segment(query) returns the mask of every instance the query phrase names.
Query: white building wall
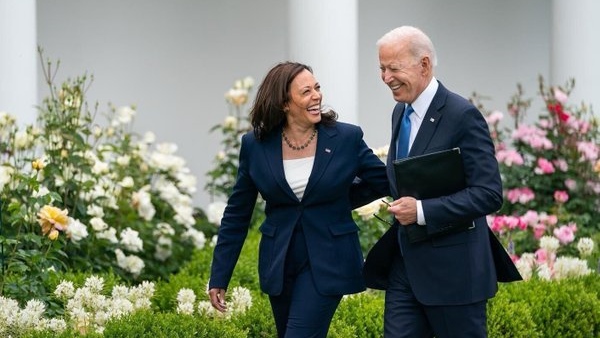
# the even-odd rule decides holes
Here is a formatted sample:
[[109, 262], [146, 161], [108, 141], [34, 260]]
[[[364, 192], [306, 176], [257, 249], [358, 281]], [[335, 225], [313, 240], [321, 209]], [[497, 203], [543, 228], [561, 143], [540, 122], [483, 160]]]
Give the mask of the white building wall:
[[0, 110], [15, 116], [19, 125], [23, 126], [34, 122], [37, 112], [35, 106], [37, 102], [37, 86], [36, 69], [37, 65], [36, 32], [36, 5], [35, 0], [0, 0]]
[[[116, 105], [135, 104], [139, 107], [134, 128], [140, 132], [155, 131], [158, 140], [178, 143], [179, 150], [198, 179], [197, 205], [204, 208], [210, 202], [204, 190], [205, 174], [212, 166], [213, 157], [219, 149], [220, 135], [208, 133], [209, 128], [222, 121], [228, 111], [223, 96], [237, 78], [252, 76], [259, 83], [267, 70], [277, 62], [291, 58], [289, 2], [276, 0], [236, 1], [154, 0], [37, 0], [37, 42], [45, 49], [47, 58], [62, 60], [59, 78], [73, 77], [86, 72], [94, 74], [95, 80], [88, 93], [91, 102], [99, 101], [101, 109], [109, 102]], [[429, 34], [436, 46], [439, 58], [437, 77], [450, 89], [468, 97], [473, 91], [490, 97], [488, 108], [503, 110], [518, 82], [523, 84], [527, 96], [536, 97], [538, 74], [549, 79], [551, 73], [552, 3], [545, 0], [507, 0], [503, 1], [481, 0], [364, 0], [358, 2], [357, 79], [355, 84], [357, 95], [356, 117], [365, 132], [365, 140], [375, 148], [389, 143], [390, 117], [393, 101], [389, 91], [380, 81], [375, 42], [382, 34], [399, 25], [408, 24], [420, 27]], [[320, 34], [319, 25], [325, 19], [302, 15], [294, 19], [296, 30], [316, 25], [311, 34]], [[347, 55], [332, 48], [331, 55], [342, 62]], [[313, 64], [321, 82], [325, 80], [323, 66]], [[38, 100], [47, 94], [39, 78], [40, 90]]]

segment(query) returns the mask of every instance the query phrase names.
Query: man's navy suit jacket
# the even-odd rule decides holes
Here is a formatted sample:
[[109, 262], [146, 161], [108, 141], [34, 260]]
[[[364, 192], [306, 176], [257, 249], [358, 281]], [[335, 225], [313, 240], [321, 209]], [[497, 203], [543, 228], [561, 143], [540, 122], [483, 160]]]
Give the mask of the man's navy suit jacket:
[[[461, 151], [465, 173], [467, 188], [448, 196], [422, 200], [422, 205], [428, 233], [433, 233], [437, 229], [466, 220], [473, 220], [475, 226], [471, 229], [456, 233], [437, 236], [421, 242], [409, 244], [404, 227], [400, 226], [397, 232], [397, 242], [400, 246], [410, 284], [417, 300], [426, 305], [456, 305], [473, 303], [493, 297], [497, 291], [497, 278], [486, 215], [497, 211], [502, 205], [502, 185], [494, 148], [485, 119], [477, 109], [465, 99], [449, 91], [440, 83], [437, 91], [425, 115], [409, 153], [409, 157], [459, 147]], [[404, 103], [398, 103], [400, 109], [395, 109], [392, 118], [392, 139], [388, 155], [387, 168], [391, 194], [394, 199], [399, 198], [392, 163], [396, 149], [396, 141], [403, 110]], [[395, 251], [390, 247], [389, 252]]]

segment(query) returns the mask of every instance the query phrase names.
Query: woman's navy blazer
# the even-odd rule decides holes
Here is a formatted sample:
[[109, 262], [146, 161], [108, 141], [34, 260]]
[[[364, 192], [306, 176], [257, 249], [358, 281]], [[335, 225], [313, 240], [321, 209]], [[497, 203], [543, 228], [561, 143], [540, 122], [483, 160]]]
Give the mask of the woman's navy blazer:
[[364, 142], [362, 130], [357, 126], [337, 121], [334, 126], [317, 125], [318, 134], [314, 164], [302, 200], [298, 199], [286, 181], [283, 164], [281, 127], [271, 133], [262, 141], [257, 140], [252, 132], [245, 134], [242, 139], [237, 180], [224, 212], [213, 257], [209, 288], [227, 288], [247, 234], [258, 193], [265, 201], [265, 219], [259, 229], [262, 234], [259, 249], [259, 260], [258, 264], [261, 289], [269, 295], [278, 295], [282, 292], [286, 253], [295, 228], [301, 227], [305, 237], [310, 264], [317, 290], [323, 294], [332, 295], [356, 293], [366, 289], [362, 275], [363, 259], [358, 234], [359, 229], [352, 217], [351, 210], [356, 206], [352, 197], [353, 183], [360, 181], [362, 186], [368, 186], [374, 197], [389, 195], [389, 183], [387, 179], [385, 165]]

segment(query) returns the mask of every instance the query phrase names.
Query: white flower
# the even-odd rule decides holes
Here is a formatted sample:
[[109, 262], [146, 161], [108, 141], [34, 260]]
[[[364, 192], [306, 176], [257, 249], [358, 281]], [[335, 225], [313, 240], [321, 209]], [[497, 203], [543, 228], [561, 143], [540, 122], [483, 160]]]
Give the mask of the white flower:
[[191, 240], [193, 244], [196, 249], [202, 249], [204, 246], [206, 242], [206, 238], [203, 232], [195, 229], [193, 228], [188, 228], [182, 235], [182, 239], [187, 239]]
[[20, 150], [29, 148], [33, 144], [34, 138], [34, 136], [30, 134], [26, 131], [19, 131], [15, 133], [14, 138], [14, 144], [15, 148]]
[[151, 144], [155, 142], [156, 138], [155, 134], [152, 132], [149, 131], [145, 133], [143, 138], [143, 142], [147, 144]]
[[243, 313], [252, 306], [252, 297], [249, 290], [240, 286], [233, 288], [231, 294], [231, 298], [230, 307], [232, 312], [237, 313]]
[[118, 243], [118, 240], [116, 234], [116, 229], [112, 227], [108, 229], [97, 233], [96, 236], [99, 239], [105, 239], [114, 244]]
[[101, 277], [99, 277], [92, 275], [85, 280], [84, 287], [88, 288], [92, 293], [100, 293], [103, 291], [104, 285], [104, 279]]
[[134, 305], [129, 299], [123, 298], [116, 298], [112, 297], [114, 298], [111, 303], [110, 310], [110, 317], [114, 317], [117, 318], [123, 315], [133, 312], [135, 308], [134, 309]]
[[255, 82], [253, 78], [249, 76], [248, 76], [241, 80], [241, 87], [243, 88], [250, 89], [254, 86]]
[[3, 327], [9, 327], [13, 326], [17, 319], [15, 315], [20, 311], [19, 305], [17, 301], [12, 299], [0, 296], [0, 333]]
[[177, 181], [177, 187], [183, 191], [189, 194], [194, 194], [197, 190], [197, 180], [195, 176], [191, 174], [182, 172], [180, 172], [176, 174]]
[[155, 284], [152, 282], [147, 281], [143, 281], [142, 283], [130, 289], [130, 299], [134, 300], [135, 301], [142, 299], [149, 299], [153, 296], [155, 289]]
[[386, 160], [389, 149], [389, 145], [385, 145], [385, 146], [373, 149], [373, 151], [376, 156], [384, 161]]
[[[248, 99], [248, 89], [244, 88], [233, 88], [229, 90], [229, 91], [225, 93], [225, 97], [226, 101], [235, 106], [240, 106], [246, 103]], [[235, 87], [241, 87], [241, 83], [240, 85]]]
[[157, 260], [162, 261], [164, 261], [169, 258], [172, 254], [172, 239], [169, 237], [163, 236], [159, 236], [157, 239], [156, 243], [154, 256]]
[[52, 332], [56, 333], [60, 333], [66, 330], [67, 328], [67, 324], [65, 320], [60, 318], [51, 318], [45, 323], [44, 327]]
[[121, 124], [127, 124], [131, 122], [134, 115], [135, 116], [136, 115], [136, 111], [129, 106], [125, 106], [118, 108], [116, 112], [116, 120]]
[[587, 275], [593, 271], [587, 267], [587, 261], [572, 257], [562, 256], [558, 257], [554, 263], [554, 278], [558, 280], [571, 277], [577, 277]]
[[545, 263], [537, 267], [537, 275], [540, 279], [549, 281], [550, 280], [552, 279], [552, 269], [548, 266], [549, 265]]
[[175, 205], [177, 206], [173, 206], [173, 208], [176, 214], [174, 217], [174, 219], [177, 223], [188, 226], [193, 226], [196, 222], [196, 221], [193, 214], [194, 210], [192, 206], [188, 205]]
[[126, 271], [130, 273], [136, 278], [141, 272], [145, 265], [144, 261], [138, 257], [134, 255], [126, 256], [120, 249], [116, 249], [115, 252], [117, 259], [117, 265]]
[[156, 230], [153, 231], [154, 236], [166, 235], [170, 235], [171, 236], [175, 235], [175, 231], [171, 225], [165, 222], [161, 222], [156, 225]]
[[122, 285], [115, 285], [112, 290], [111, 292], [111, 296], [113, 299], [117, 299], [122, 298], [126, 299], [128, 298], [129, 290], [126, 286]]
[[108, 163], [103, 162], [99, 160], [96, 160], [92, 168], [92, 172], [97, 175], [99, 175], [104, 174], [109, 172], [109, 167]]
[[11, 178], [13, 173], [15, 172], [14, 168], [2, 165], [0, 165], [0, 190], [3, 190], [4, 186], [9, 183], [11, 182]]
[[163, 143], [157, 144], [156, 147], [157, 152], [163, 154], [167, 155], [171, 155], [177, 152], [178, 146], [174, 143], [165, 142]]
[[55, 290], [54, 293], [58, 298], [66, 299], [71, 298], [74, 296], [75, 289], [73, 283], [69, 281], [62, 280]]
[[147, 221], [151, 220], [155, 216], [156, 211], [151, 201], [151, 197], [147, 190], [149, 190], [147, 186], [132, 194], [132, 202], [133, 206], [137, 209], [140, 217]]
[[123, 178], [121, 182], [117, 183], [124, 188], [130, 188], [134, 186], [134, 181], [132, 177], [128, 176], [127, 176]]
[[199, 301], [197, 307], [198, 313], [211, 317], [217, 316], [217, 315], [221, 313], [219, 312], [215, 309], [214, 308], [209, 301]]
[[92, 134], [95, 138], [99, 138], [101, 136], [103, 131], [101, 127], [97, 126], [94, 126], [92, 129]]
[[556, 252], [559, 247], [560, 243], [558, 239], [552, 236], [542, 236], [540, 239], [540, 248], [545, 249], [548, 253], [552, 253]]
[[69, 217], [69, 222], [67, 227], [66, 232], [74, 242], [78, 242], [88, 236], [87, 227], [82, 223], [78, 220]]
[[122, 231], [120, 235], [121, 239], [120, 244], [124, 246], [128, 251], [133, 252], [141, 252], [143, 249], [143, 242], [141, 238], [139, 238], [139, 232], [128, 227], [123, 231]]
[[16, 323], [20, 330], [24, 331], [28, 329], [33, 329], [38, 328], [38, 324], [42, 318], [46, 308], [44, 303], [42, 301], [35, 299], [30, 299], [26, 304], [24, 308], [16, 314], [17, 316]]
[[108, 228], [108, 226], [102, 218], [98, 217], [94, 217], [89, 220], [90, 224], [95, 231], [98, 232], [102, 231]]
[[172, 154], [164, 153], [160, 151], [152, 153], [148, 161], [151, 166], [175, 174], [182, 170], [185, 166], [186, 163], [184, 159], [178, 156]]
[[223, 215], [227, 204], [221, 201], [217, 201], [210, 204], [209, 204], [207, 212], [207, 217], [208, 221], [218, 226], [220, 226]]
[[223, 127], [229, 129], [237, 129], [238, 121], [238, 120], [236, 117], [232, 116], [227, 116], [224, 121], [223, 123]]
[[130, 164], [131, 158], [129, 155], [121, 155], [123, 156], [118, 156], [116, 160], [116, 163], [121, 166], [124, 167], [128, 166]]
[[536, 265], [536, 258], [535, 254], [531, 253], [523, 253], [520, 258], [515, 264], [519, 272], [524, 280], [529, 280], [533, 275], [534, 269]]
[[179, 313], [191, 315], [194, 311], [194, 303], [196, 300], [196, 296], [192, 289], [183, 288], [178, 291], [177, 297], [178, 304], [177, 308], [177, 312]]
[[363, 206], [356, 209], [355, 210], [360, 217], [365, 221], [370, 219], [373, 218], [373, 214], [379, 212], [382, 206], [385, 205], [381, 200], [382, 199], [377, 199]]
[[0, 111], [0, 129], [6, 129], [7, 127], [11, 127], [15, 125], [16, 119], [14, 116], [5, 111]]
[[577, 244], [577, 248], [581, 256], [584, 257], [591, 255], [594, 250], [595, 243], [594, 242], [591, 238], [587, 237], [580, 239]]
[[88, 216], [97, 217], [101, 218], [104, 217], [104, 213], [103, 208], [97, 205], [92, 204], [87, 206], [87, 210], [86, 211]]
[[528, 280], [532, 277], [533, 273], [533, 267], [528, 261], [521, 259], [519, 259], [515, 264], [519, 272], [523, 279], [524, 280]]
[[37, 198], [45, 196], [50, 193], [50, 192], [48, 188], [44, 186], [40, 186], [38, 190], [33, 192], [32, 195], [33, 198]]
[[193, 290], [186, 288], [181, 288], [178, 293], [177, 296], [177, 301], [180, 303], [194, 303], [196, 300], [196, 296]]

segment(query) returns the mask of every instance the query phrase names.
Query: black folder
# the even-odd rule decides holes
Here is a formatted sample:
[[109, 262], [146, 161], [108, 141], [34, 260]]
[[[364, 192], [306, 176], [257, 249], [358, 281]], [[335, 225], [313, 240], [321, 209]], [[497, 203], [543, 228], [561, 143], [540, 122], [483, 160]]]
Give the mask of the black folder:
[[[420, 199], [424, 199], [450, 195], [465, 188], [466, 184], [462, 160], [459, 147], [451, 149], [397, 160], [393, 162], [399, 196], [410, 196]], [[399, 250], [397, 232], [403, 229], [407, 230], [408, 238], [411, 243], [422, 241], [438, 235], [461, 231], [470, 228], [473, 224], [472, 219], [454, 224], [450, 224], [437, 233], [427, 233], [426, 227], [415, 224], [404, 227], [392, 226], [375, 244], [367, 254], [363, 270], [366, 286], [370, 288], [384, 290], [388, 288], [389, 274], [394, 257]], [[488, 234], [498, 282], [509, 282], [523, 279], [506, 251], [488, 226]]]
[[[396, 160], [393, 163], [396, 180], [396, 187], [400, 197], [410, 196], [420, 200], [450, 195], [466, 188], [466, 182], [460, 149], [459, 147]], [[409, 225], [406, 229], [410, 243], [422, 241], [434, 236], [462, 231], [473, 226], [472, 220], [465, 221], [447, 225], [434, 233], [428, 233], [426, 227], [415, 224]]]

